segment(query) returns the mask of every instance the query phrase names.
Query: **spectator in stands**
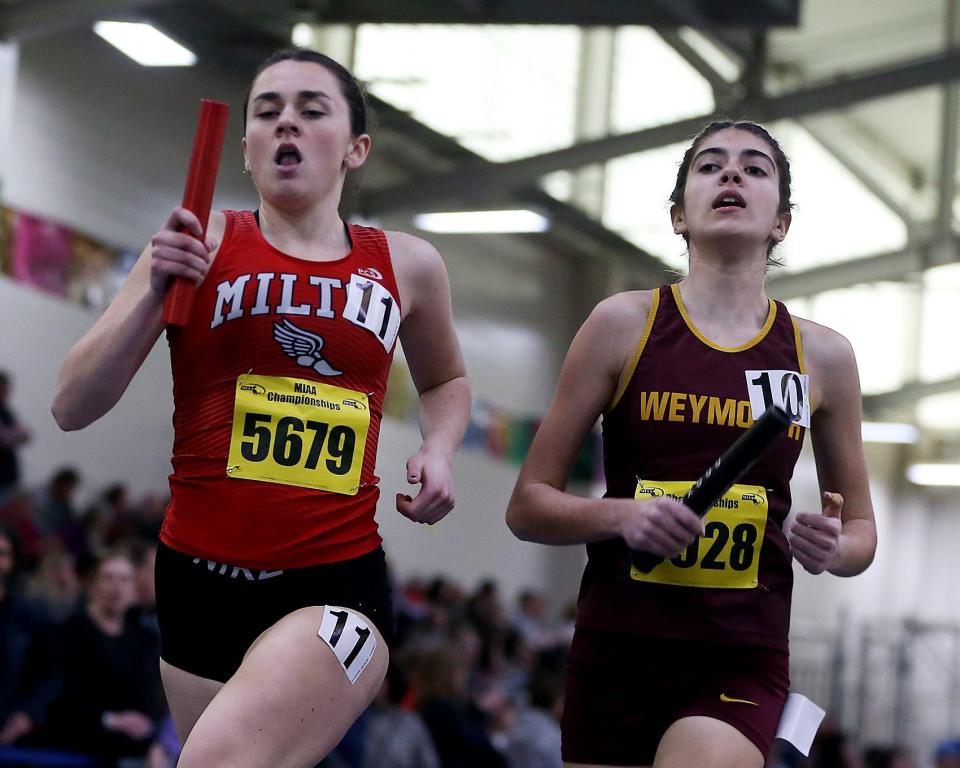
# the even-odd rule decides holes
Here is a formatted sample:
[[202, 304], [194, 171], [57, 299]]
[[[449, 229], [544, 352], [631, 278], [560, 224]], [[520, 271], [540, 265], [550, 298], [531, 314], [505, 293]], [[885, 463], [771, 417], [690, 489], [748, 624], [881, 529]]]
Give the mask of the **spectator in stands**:
[[51, 711], [50, 745], [95, 755], [108, 759], [146, 756], [164, 709], [160, 687], [158, 640], [156, 634], [137, 622], [128, 620], [128, 612], [136, 599], [134, 566], [128, 555], [114, 553], [100, 558], [85, 579], [86, 605], [62, 626], [62, 640], [64, 689]]
[[863, 768], [912, 768], [912, 762], [905, 747], [895, 745], [891, 746], [870, 746], [865, 749], [863, 755]]
[[19, 545], [16, 534], [8, 524], [0, 522], [0, 745], [9, 745], [23, 740], [45, 721], [50, 704], [59, 689], [52, 659], [53, 626], [18, 594], [16, 584]]
[[0, 505], [0, 521], [6, 522], [15, 530], [20, 542], [22, 562], [18, 565], [25, 571], [32, 569], [38, 561], [44, 544], [42, 531], [37, 524], [35, 506], [30, 494], [21, 489], [10, 494], [5, 503]]
[[28, 599], [49, 618], [57, 623], [62, 623], [76, 610], [81, 592], [81, 587], [75, 559], [57, 540], [47, 547], [36, 568], [27, 581], [25, 592]]
[[441, 764], [436, 748], [424, 722], [416, 712], [401, 705], [411, 692], [404, 668], [403, 656], [393, 659], [381, 689], [368, 711], [365, 738], [365, 757], [364, 768], [440, 768]]
[[934, 762], [935, 768], [960, 768], [960, 739], [952, 738], [943, 740], [937, 744], [934, 756]]
[[36, 505], [37, 524], [43, 534], [49, 539], [57, 538], [74, 557], [80, 568], [90, 561], [92, 554], [87, 527], [75, 507], [75, 496], [80, 486], [81, 479], [78, 471], [71, 467], [60, 467], [37, 496]]
[[511, 618], [511, 623], [520, 633], [528, 645], [535, 650], [546, 647], [552, 644], [554, 637], [549, 624], [546, 619], [546, 608], [542, 594], [532, 590], [524, 590], [518, 595], [516, 607]]
[[487, 715], [470, 704], [467, 685], [470, 670], [462, 664], [462, 652], [450, 643], [435, 643], [418, 649], [411, 660], [410, 677], [417, 701], [417, 709], [427, 726], [439, 754], [443, 768], [507, 768], [508, 761], [493, 745], [487, 731]]
[[560, 745], [560, 717], [563, 710], [565, 649], [541, 652], [537, 657], [527, 688], [528, 703], [518, 708], [513, 717], [513, 724], [508, 736], [507, 753], [514, 768], [562, 768]]
[[156, 612], [156, 592], [154, 574], [157, 551], [157, 545], [156, 540], [135, 539], [131, 544], [130, 548], [131, 558], [135, 568], [135, 616], [141, 623], [159, 634], [159, 628]]
[[30, 434], [19, 422], [10, 408], [8, 401], [11, 385], [10, 375], [4, 371], [0, 371], [0, 508], [4, 505], [14, 491], [19, 487], [20, 479], [20, 473], [17, 450], [30, 439]]
[[837, 723], [829, 717], [822, 723], [812, 746], [810, 756], [811, 764], [817, 768], [862, 768], [862, 761], [860, 756], [848, 734], [839, 728]]

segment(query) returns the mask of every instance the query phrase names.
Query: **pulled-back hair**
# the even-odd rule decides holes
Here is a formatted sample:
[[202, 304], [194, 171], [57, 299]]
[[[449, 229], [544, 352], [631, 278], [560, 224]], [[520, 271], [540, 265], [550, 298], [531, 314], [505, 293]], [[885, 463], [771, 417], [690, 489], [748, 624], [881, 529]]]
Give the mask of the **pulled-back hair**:
[[357, 136], [367, 132], [367, 101], [364, 88], [350, 71], [333, 59], [319, 52], [304, 48], [288, 48], [276, 51], [259, 65], [244, 96], [243, 105], [243, 127], [245, 132], [247, 120], [247, 111], [253, 83], [268, 68], [283, 61], [310, 62], [323, 67], [336, 77], [340, 84], [342, 94], [346, 100], [349, 108], [352, 135]]

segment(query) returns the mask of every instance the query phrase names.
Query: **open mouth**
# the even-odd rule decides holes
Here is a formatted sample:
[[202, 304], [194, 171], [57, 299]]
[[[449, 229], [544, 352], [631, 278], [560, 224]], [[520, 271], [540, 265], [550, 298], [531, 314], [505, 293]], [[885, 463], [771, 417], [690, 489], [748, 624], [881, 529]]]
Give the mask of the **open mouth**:
[[291, 144], [284, 144], [279, 147], [275, 155], [275, 163], [280, 166], [285, 167], [289, 167], [297, 165], [302, 161], [302, 157], [296, 146]]
[[713, 209], [732, 208], [746, 208], [746, 203], [739, 193], [727, 191], [721, 194], [714, 200]]

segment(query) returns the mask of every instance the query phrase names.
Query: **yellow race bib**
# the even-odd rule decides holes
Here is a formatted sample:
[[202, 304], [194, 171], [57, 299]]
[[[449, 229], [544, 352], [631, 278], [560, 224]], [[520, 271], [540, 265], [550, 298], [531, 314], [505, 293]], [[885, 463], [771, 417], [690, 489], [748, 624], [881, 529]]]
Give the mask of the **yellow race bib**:
[[368, 398], [363, 393], [314, 381], [285, 377], [241, 375], [237, 381], [233, 422], [227, 471], [229, 477], [313, 488], [353, 496], [358, 492], [370, 417]]
[[[757, 587], [759, 558], [768, 511], [767, 490], [760, 486], [735, 484], [714, 504], [705, 517], [705, 536], [699, 537], [678, 557], [664, 561], [646, 574], [631, 566], [631, 579], [652, 583], [695, 587], [749, 589]], [[635, 499], [647, 500], [667, 495], [678, 500], [692, 488], [694, 481], [641, 481], [637, 485]]]

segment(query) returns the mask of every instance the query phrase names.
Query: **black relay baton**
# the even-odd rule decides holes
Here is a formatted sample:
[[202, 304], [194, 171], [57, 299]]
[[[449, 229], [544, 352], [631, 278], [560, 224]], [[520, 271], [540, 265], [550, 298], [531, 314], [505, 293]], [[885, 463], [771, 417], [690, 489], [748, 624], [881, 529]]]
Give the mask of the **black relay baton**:
[[[714, 504], [755, 462], [790, 425], [793, 421], [783, 408], [772, 405], [729, 447], [701, 476], [680, 501], [702, 518]], [[631, 555], [632, 564], [642, 573], [648, 573], [664, 559], [654, 553], [634, 550]]]

